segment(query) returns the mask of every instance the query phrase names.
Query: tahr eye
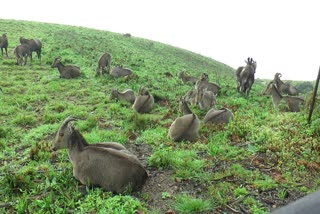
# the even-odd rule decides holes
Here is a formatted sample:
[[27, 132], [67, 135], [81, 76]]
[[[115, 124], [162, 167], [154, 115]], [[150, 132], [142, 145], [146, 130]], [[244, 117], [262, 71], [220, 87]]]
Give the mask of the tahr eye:
[[59, 132], [59, 136], [63, 137], [64, 135], [65, 134], [61, 132], [60, 134]]

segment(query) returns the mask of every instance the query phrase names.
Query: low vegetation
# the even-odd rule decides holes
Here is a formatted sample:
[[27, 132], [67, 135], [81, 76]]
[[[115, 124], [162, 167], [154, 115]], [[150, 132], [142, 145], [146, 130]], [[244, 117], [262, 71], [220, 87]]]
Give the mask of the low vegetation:
[[[0, 184], [0, 213], [166, 213], [267, 213], [274, 208], [282, 206], [319, 188], [320, 150], [320, 131], [319, 108], [316, 104], [311, 125], [307, 123], [310, 83], [300, 82], [291, 82], [298, 90], [308, 88], [301, 96], [306, 96], [305, 106], [298, 112], [283, 112], [274, 107], [270, 95], [261, 95], [269, 80], [255, 80], [248, 97], [239, 93], [234, 69], [214, 60], [185, 50], [148, 40], [100, 30], [52, 24], [9, 20], [0, 20], [1, 34], [6, 33], [9, 42], [8, 57], [0, 55]], [[53, 139], [62, 121], [70, 115], [80, 118], [75, 124], [88, 142], [118, 142], [137, 156], [150, 176], [141, 191], [132, 193], [112, 194], [101, 189], [83, 185], [73, 177], [71, 164], [66, 150], [55, 152], [51, 150]], [[210, 80], [220, 86], [216, 109], [228, 108], [233, 114], [232, 120], [227, 124], [202, 123], [207, 112], [194, 105], [189, 106], [200, 120], [199, 137], [195, 142], [175, 142], [167, 137], [170, 126], [174, 120], [182, 115], [179, 111], [179, 99], [194, 88], [194, 84], [184, 84], [178, 74], [182, 71], [197, 77], [207, 72]], [[139, 89], [146, 88], [154, 99], [154, 104], [149, 113], [138, 113], [132, 106], [131, 102], [109, 98], [113, 88], [123, 91], [131, 88], [137, 95]], [[25, 66], [18, 66], [13, 51], [22, 36], [39, 39], [42, 43], [41, 60], [34, 60]], [[98, 59], [105, 51], [112, 55], [111, 68], [121, 65], [136, 74], [129, 77], [114, 77], [109, 74], [96, 76]], [[60, 56], [63, 63], [81, 67], [81, 76], [71, 79], [60, 78], [56, 68], [50, 68], [55, 56]]]

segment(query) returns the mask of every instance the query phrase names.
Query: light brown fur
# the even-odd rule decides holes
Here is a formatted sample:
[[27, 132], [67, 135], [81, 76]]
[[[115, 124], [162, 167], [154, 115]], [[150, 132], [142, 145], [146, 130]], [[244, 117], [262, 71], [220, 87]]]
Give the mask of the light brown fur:
[[140, 88], [138, 94], [132, 107], [135, 110], [139, 113], [149, 113], [152, 109], [154, 105], [154, 98], [149, 92], [149, 91], [141, 87]]
[[145, 170], [140, 163], [137, 158], [128, 151], [122, 145], [115, 143], [106, 143], [104, 147], [102, 144], [88, 144], [79, 131], [74, 128], [70, 121], [75, 120], [73, 117], [68, 117], [61, 125], [53, 143], [53, 148], [54, 150], [67, 148], [68, 150], [70, 160], [73, 166], [73, 176], [83, 184], [97, 185], [107, 191], [111, 191], [115, 193], [121, 193], [125, 191], [135, 191], [141, 188], [148, 176]]
[[184, 99], [186, 101], [187, 101], [192, 105], [196, 105], [196, 96], [197, 92], [196, 89], [193, 89], [189, 91], [185, 94]]
[[204, 118], [204, 122], [205, 124], [208, 123], [220, 124], [224, 123], [225, 124], [230, 122], [233, 118], [234, 117], [232, 112], [229, 109], [225, 108], [217, 110], [218, 109], [211, 108], [207, 113]]
[[123, 100], [124, 100], [128, 102], [133, 104], [135, 100], [135, 98], [136, 98], [133, 90], [129, 89], [126, 90], [122, 92], [120, 92], [116, 89], [112, 89], [111, 91], [110, 100], [114, 99]]
[[184, 140], [192, 142], [197, 140], [199, 137], [200, 120], [199, 119], [190, 109], [186, 101], [184, 100], [180, 100], [179, 105], [179, 109], [184, 115], [175, 119], [175, 120], [171, 125], [169, 129], [168, 136], [171, 139], [176, 142], [182, 141]]
[[196, 141], [199, 137], [199, 133], [200, 121], [197, 116], [193, 112], [192, 114], [188, 114], [181, 117], [176, 118], [176, 119], [171, 125], [169, 129], [168, 137], [172, 139], [173, 141], [177, 142], [185, 140], [191, 142]]
[[214, 107], [217, 103], [216, 95], [213, 92], [206, 89], [205, 89], [197, 92], [196, 97], [196, 102], [200, 109], [203, 110], [207, 110], [212, 107]]
[[197, 81], [195, 87], [196, 90], [199, 91], [203, 91], [201, 90], [208, 89], [206, 90], [211, 91], [215, 94], [219, 94], [219, 92], [221, 88], [218, 84], [214, 83], [208, 81], [208, 77], [206, 76], [202, 76], [202, 78]]
[[180, 73], [179, 71], [178, 77], [182, 79], [183, 83], [186, 84], [191, 83], [192, 85], [196, 85], [195, 84], [198, 79], [196, 77], [188, 75], [185, 71], [181, 71]]
[[133, 73], [130, 69], [121, 67], [122, 66], [116, 66], [118, 67], [114, 67], [110, 72], [110, 75], [116, 77], [123, 77], [132, 75]]

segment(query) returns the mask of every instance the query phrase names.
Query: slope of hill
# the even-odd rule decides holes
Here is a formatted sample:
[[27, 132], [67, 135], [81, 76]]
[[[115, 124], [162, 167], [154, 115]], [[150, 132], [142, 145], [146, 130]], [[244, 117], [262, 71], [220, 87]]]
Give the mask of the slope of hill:
[[[43, 23], [8, 20], [0, 20], [2, 33], [6, 32], [9, 40], [9, 58], [0, 58], [0, 148], [0, 166], [1, 172], [0, 208], [1, 212], [36, 213], [51, 212], [56, 213], [164, 213], [168, 211], [183, 213], [264, 213], [317, 189], [320, 163], [319, 146], [319, 122], [316, 118], [311, 125], [306, 124], [307, 109], [299, 113], [283, 113], [273, 108], [270, 97], [259, 95], [264, 86], [257, 80], [248, 99], [237, 93], [233, 68], [214, 60], [188, 51], [145, 39], [124, 36], [116, 33], [79, 27]], [[110, 141], [122, 143], [139, 158], [148, 171], [149, 179], [141, 192], [130, 194], [114, 195], [97, 188], [84, 188], [73, 178], [71, 165], [66, 151], [51, 152], [51, 143], [61, 122], [70, 114], [81, 118], [75, 125], [90, 143]], [[226, 107], [234, 112], [234, 120], [227, 125], [200, 125], [200, 139], [194, 143], [186, 142], [176, 143], [167, 138], [168, 129], [175, 118], [181, 115], [178, 110], [178, 98], [184, 95], [193, 86], [183, 84], [176, 74], [182, 70], [197, 77], [208, 72], [210, 80], [219, 83], [223, 89], [218, 97], [217, 108]], [[142, 86], [148, 88], [156, 98], [154, 109], [148, 114], [137, 114], [128, 103], [109, 99], [112, 88], [137, 90]], [[19, 36], [27, 38], [39, 38], [43, 43], [43, 56], [41, 62], [36, 58], [25, 66], [17, 66], [13, 50], [19, 43]], [[98, 77], [94, 76], [98, 59], [105, 51], [112, 54], [112, 67], [119, 65], [132, 69], [135, 74], [132, 78], [115, 78], [109, 75]], [[58, 70], [50, 67], [56, 56], [61, 56], [64, 64], [79, 65], [84, 75], [79, 78], [70, 80], [58, 78]], [[192, 105], [192, 109], [202, 121], [206, 113]], [[314, 118], [319, 117], [316, 111]]]

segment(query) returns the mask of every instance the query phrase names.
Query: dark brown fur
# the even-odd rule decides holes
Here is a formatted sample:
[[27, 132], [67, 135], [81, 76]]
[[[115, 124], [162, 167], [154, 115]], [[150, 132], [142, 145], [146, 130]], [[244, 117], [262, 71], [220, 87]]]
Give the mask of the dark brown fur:
[[248, 96], [253, 84], [255, 80], [254, 73], [255, 75], [256, 67], [256, 63], [252, 58], [247, 58], [249, 59], [246, 61], [244, 61], [248, 64], [244, 67], [239, 67], [236, 71], [236, 76], [238, 83], [238, 85], [237, 90], [243, 94], [244, 94], [247, 96]]
[[281, 94], [287, 94], [291, 96], [297, 96], [299, 93], [297, 89], [293, 86], [287, 83], [285, 83], [279, 78], [282, 76], [281, 73], [276, 73], [274, 77], [274, 79], [273, 81], [277, 88]]
[[109, 74], [111, 67], [111, 62], [112, 58], [111, 54], [107, 53], [104, 53], [99, 59], [96, 74], [98, 76], [105, 74]]
[[41, 54], [42, 44], [40, 40], [36, 39], [25, 39], [24, 37], [20, 37], [20, 42], [21, 44], [25, 44], [29, 46], [31, 52], [30, 56], [31, 62], [32, 60], [32, 52], [36, 52], [38, 59], [41, 60]]
[[24, 62], [23, 65], [26, 65], [27, 63], [28, 57], [32, 58], [31, 57], [31, 53], [29, 48], [30, 47], [24, 44], [20, 45], [19, 45], [14, 49], [14, 53], [16, 57], [17, 63], [18, 65], [22, 65], [22, 61], [24, 58]]
[[8, 57], [7, 49], [8, 47], [8, 39], [6, 33], [4, 33], [0, 38], [0, 46], [2, 55], [3, 57], [3, 48], [5, 51], [7, 59]]
[[68, 65], [63, 65], [61, 61], [61, 57], [59, 56], [55, 58], [51, 66], [53, 68], [57, 67], [60, 74], [60, 78], [64, 78], [67, 79], [79, 77], [81, 73], [80, 68], [78, 66]]

